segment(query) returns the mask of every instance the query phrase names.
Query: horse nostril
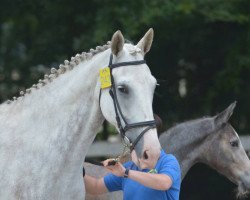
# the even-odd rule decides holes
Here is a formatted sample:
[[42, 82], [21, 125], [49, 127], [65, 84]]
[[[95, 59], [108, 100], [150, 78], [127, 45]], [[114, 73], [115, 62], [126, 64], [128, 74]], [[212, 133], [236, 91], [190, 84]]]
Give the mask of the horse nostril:
[[145, 150], [143, 155], [144, 159], [148, 159], [148, 156]]

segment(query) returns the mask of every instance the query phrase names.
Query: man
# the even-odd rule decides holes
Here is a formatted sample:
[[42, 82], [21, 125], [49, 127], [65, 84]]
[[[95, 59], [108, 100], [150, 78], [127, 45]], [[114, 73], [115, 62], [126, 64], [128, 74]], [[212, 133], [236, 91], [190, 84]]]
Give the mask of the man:
[[[142, 169], [139, 168], [139, 163], [135, 163], [131, 161], [128, 162], [123, 165], [121, 163], [117, 163], [113, 166], [108, 166], [108, 164], [111, 160], [109, 159], [104, 161], [103, 164], [106, 169], [111, 172], [111, 173], [102, 178], [98, 179], [87, 175], [84, 177], [85, 185], [87, 193], [94, 194], [94, 195], [121, 190], [123, 190], [123, 199], [126, 200], [169, 200], [178, 200], [179, 196], [181, 180], [181, 174], [180, 167], [177, 160], [174, 156], [170, 154], [166, 154], [162, 149], [155, 167], [151, 170], [146, 168]], [[135, 151], [132, 151], [132, 160], [136, 160], [136, 156]]]

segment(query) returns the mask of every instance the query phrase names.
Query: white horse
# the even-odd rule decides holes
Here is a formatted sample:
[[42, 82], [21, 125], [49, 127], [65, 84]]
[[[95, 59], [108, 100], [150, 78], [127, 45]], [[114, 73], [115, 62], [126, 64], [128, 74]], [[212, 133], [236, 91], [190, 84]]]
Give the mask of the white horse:
[[[108, 66], [110, 55], [113, 54], [113, 63], [142, 60], [144, 56], [150, 49], [153, 38], [153, 32], [151, 28], [136, 46], [129, 44], [124, 44], [124, 38], [119, 30], [113, 35], [111, 43], [91, 49], [89, 53], [78, 54], [69, 61], [65, 61], [64, 65], [60, 65], [58, 70], [51, 68], [51, 75], [45, 75], [44, 79], [24, 92], [20, 92], [20, 96], [12, 101], [8, 101], [0, 105], [0, 199], [7, 200], [23, 199], [28, 200], [43, 200], [51, 199], [55, 200], [84, 199], [85, 195], [82, 173], [83, 162], [88, 149], [93, 141], [105, 118], [113, 125], [117, 125], [113, 101], [109, 94], [109, 89], [103, 89], [99, 100], [100, 87], [99, 70]], [[140, 122], [153, 119], [152, 102], [156, 81], [146, 64], [120, 67], [112, 71], [116, 87], [117, 97], [126, 120], [130, 123]], [[160, 150], [160, 146], [155, 129], [149, 129], [135, 147], [137, 157], [136, 161], [140, 163], [147, 162], [153, 164], [157, 161], [153, 159]], [[142, 128], [136, 128], [125, 133], [132, 142], [141, 132]], [[142, 158], [146, 151], [148, 159]]]

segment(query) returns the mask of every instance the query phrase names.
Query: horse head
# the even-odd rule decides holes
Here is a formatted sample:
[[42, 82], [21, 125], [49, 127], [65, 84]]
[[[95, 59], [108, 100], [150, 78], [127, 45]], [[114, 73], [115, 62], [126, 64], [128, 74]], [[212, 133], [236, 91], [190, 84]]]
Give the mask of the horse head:
[[238, 197], [243, 197], [249, 192], [250, 188], [250, 162], [242, 145], [239, 137], [237, 133], [234, 129], [229, 123], [228, 121], [233, 113], [236, 103], [234, 102], [226, 109], [224, 111], [213, 117], [214, 125], [214, 130], [210, 136], [209, 134], [210, 140], [209, 138], [206, 146], [211, 150], [204, 151], [203, 155], [205, 158], [205, 162], [213, 168], [230, 179], [233, 182], [238, 185]]
[[113, 36], [111, 42], [111, 54], [109, 66], [111, 73], [111, 86], [102, 90], [100, 101], [101, 110], [105, 118], [118, 129], [121, 134], [123, 139], [127, 141], [131, 147], [132, 159], [136, 164], [142, 168], [153, 168], [156, 163], [160, 153], [160, 144], [157, 135], [152, 108], [153, 96], [156, 84], [156, 80], [152, 75], [144, 59], [145, 54], [150, 50], [153, 39], [153, 31], [151, 28], [136, 45], [124, 43], [124, 38], [121, 32], [117, 31]]

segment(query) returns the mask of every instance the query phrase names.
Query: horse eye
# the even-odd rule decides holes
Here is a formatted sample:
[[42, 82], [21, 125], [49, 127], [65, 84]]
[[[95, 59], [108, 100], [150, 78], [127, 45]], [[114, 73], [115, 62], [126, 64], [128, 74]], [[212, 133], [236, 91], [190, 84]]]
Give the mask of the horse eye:
[[117, 87], [120, 92], [126, 94], [128, 94], [128, 88], [126, 86], [122, 85]]
[[239, 142], [237, 141], [231, 141], [230, 144], [232, 147], [238, 147], [239, 146]]

